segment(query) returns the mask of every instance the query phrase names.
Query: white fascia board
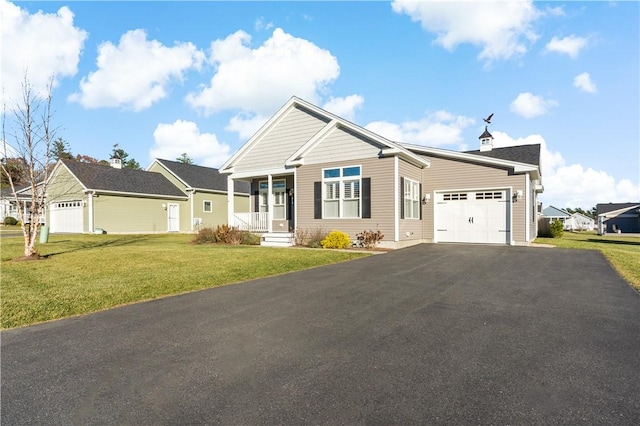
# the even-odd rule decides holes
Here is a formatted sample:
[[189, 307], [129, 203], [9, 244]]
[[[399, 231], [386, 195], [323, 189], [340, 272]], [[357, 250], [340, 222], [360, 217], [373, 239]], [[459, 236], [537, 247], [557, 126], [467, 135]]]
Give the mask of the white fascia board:
[[422, 168], [430, 168], [430, 161], [427, 159], [423, 159], [405, 150], [394, 147], [392, 148], [388, 148], [381, 150], [381, 157], [389, 157], [393, 156], [401, 158], [407, 161], [412, 164]]
[[230, 169], [235, 162], [243, 157], [257, 142], [270, 128], [284, 117], [292, 108], [299, 99], [292, 97], [289, 101], [276, 112], [266, 123], [262, 125], [254, 135], [242, 146], [219, 168], [219, 172], [223, 173], [228, 169]]
[[539, 179], [540, 175], [538, 166], [524, 163], [484, 156], [447, 150], [436, 148], [421, 146], [404, 144], [409, 150], [427, 154], [437, 155], [454, 159], [463, 160], [479, 163], [492, 165], [503, 166], [513, 168], [515, 173], [525, 173], [530, 172], [535, 179]]
[[178, 180], [184, 185], [185, 185], [186, 189], [187, 190], [191, 189], [188, 183], [166, 166], [160, 161], [156, 159], [155, 162], [156, 162], [165, 170], [171, 175], [175, 177]]
[[84, 183], [66, 166], [62, 160], [59, 160], [58, 164], [56, 165], [54, 169], [51, 173], [48, 180], [47, 184], [47, 188], [48, 186], [55, 173], [59, 167], [64, 167], [73, 178], [81, 185], [82, 189], [85, 193], [88, 189]]
[[292, 155], [285, 161], [285, 166], [296, 166], [304, 164], [304, 160], [303, 157], [309, 152], [331, 131], [337, 127], [338, 121], [339, 120], [333, 119], [327, 124], [310, 139], [304, 144]]
[[264, 176], [273, 175], [277, 175], [292, 174], [293, 170], [290, 168], [281, 167], [283, 168], [266, 169], [247, 171], [246, 172], [230, 173], [230, 177], [233, 179], [244, 179]]
[[116, 191], [105, 190], [95, 189], [87, 189], [83, 192], [93, 192], [97, 195], [117, 195], [138, 197], [153, 198], [164, 198], [180, 200], [187, 200], [189, 196], [176, 196], [157, 194], [136, 193]]
[[[187, 191], [190, 191], [194, 193], [198, 193], [217, 194], [226, 195], [228, 191], [224, 190], [218, 190], [202, 188], [188, 188]], [[234, 195], [245, 196], [249, 196], [250, 194], [242, 192], [238, 192], [234, 191]]]

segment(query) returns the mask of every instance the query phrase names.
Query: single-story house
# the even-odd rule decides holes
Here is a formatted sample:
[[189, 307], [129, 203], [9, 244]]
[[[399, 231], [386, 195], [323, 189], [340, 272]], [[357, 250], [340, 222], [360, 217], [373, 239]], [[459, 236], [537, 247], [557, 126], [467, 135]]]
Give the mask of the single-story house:
[[[378, 229], [384, 236], [380, 246], [396, 248], [424, 242], [459, 242], [527, 245], [537, 236], [537, 195], [543, 191], [540, 170], [540, 144], [494, 149], [492, 136], [486, 128], [480, 137], [480, 150], [460, 152], [392, 141], [294, 96], [221, 166], [220, 173], [228, 175], [228, 223], [264, 233], [263, 242], [292, 244], [294, 232], [319, 229], [344, 231], [354, 240], [359, 232]], [[250, 214], [237, 215], [232, 207], [235, 181], [245, 181], [251, 185]]]
[[[202, 174], [206, 180], [217, 174], [217, 170], [193, 165], [179, 166], [168, 160], [156, 160], [147, 171], [121, 168], [119, 161], [113, 161], [111, 166], [79, 162], [71, 160], [60, 160], [52, 172], [47, 187], [47, 222], [51, 233], [91, 233], [105, 231], [109, 233], [142, 233], [191, 232], [200, 225], [213, 226], [227, 222], [217, 220], [220, 211], [227, 212], [226, 180], [217, 179], [215, 183], [206, 184], [192, 177], [196, 174]], [[234, 204], [239, 212], [248, 210], [248, 185], [234, 187]]]
[[[18, 220], [20, 220], [17, 202], [20, 203], [23, 210], [26, 214], [27, 219], [30, 219], [30, 214], [32, 199], [31, 185], [23, 186], [15, 187], [15, 196], [11, 187], [2, 188], [0, 191], [0, 222], [4, 223], [4, 219], [7, 217], [12, 217]], [[45, 224], [45, 216], [40, 217], [40, 223]]]
[[571, 213], [571, 219], [568, 221], [569, 227], [564, 229], [583, 231], [592, 230], [596, 229], [595, 228], [595, 222], [593, 218], [589, 217], [578, 212]]
[[598, 233], [601, 235], [608, 233], [640, 233], [640, 202], [630, 203], [604, 203], [596, 205], [596, 211], [598, 223]]
[[550, 221], [559, 220], [564, 224], [564, 229], [568, 229], [570, 225], [571, 219], [571, 215], [566, 211], [562, 209], [553, 206], [549, 206], [544, 208], [542, 212], [542, 216]]

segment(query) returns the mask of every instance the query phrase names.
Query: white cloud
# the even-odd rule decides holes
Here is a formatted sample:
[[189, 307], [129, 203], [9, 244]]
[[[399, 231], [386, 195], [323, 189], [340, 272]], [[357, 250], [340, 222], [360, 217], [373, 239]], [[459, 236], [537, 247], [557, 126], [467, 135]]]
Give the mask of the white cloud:
[[525, 92], [519, 94], [511, 104], [510, 109], [513, 112], [525, 118], [531, 118], [546, 114], [550, 108], [558, 106], [558, 102], [554, 100], [547, 100], [540, 96], [534, 95], [529, 92]]
[[182, 81], [184, 72], [193, 68], [199, 68], [205, 56], [192, 43], [176, 43], [174, 47], [168, 47], [155, 40], [147, 40], [147, 34], [143, 29], [129, 31], [122, 36], [117, 46], [107, 41], [98, 46], [97, 71], [90, 73], [88, 77], [83, 78], [80, 84], [80, 92], [71, 95], [68, 100], [78, 102], [86, 108], [115, 107], [122, 107], [138, 111], [149, 107], [156, 102], [167, 96], [167, 87], [172, 80]]
[[411, 17], [412, 21], [419, 21], [424, 30], [438, 34], [435, 42], [448, 50], [452, 50], [459, 44], [468, 43], [482, 47], [478, 58], [490, 62], [496, 60], [505, 59], [524, 54], [527, 50], [527, 45], [535, 41], [538, 37], [532, 29], [532, 22], [543, 14], [535, 8], [532, 1], [491, 2], [487, 1], [463, 2], [396, 0], [392, 3], [392, 9], [397, 13], [403, 13]]
[[274, 24], [271, 22], [266, 22], [264, 17], [260, 17], [255, 21], [254, 25], [254, 29], [258, 31], [261, 30], [268, 30], [274, 27]]
[[515, 139], [503, 132], [493, 131], [494, 147], [500, 147], [533, 144], [541, 144], [541, 156], [542, 178], [544, 193], [539, 196], [545, 206], [553, 205], [560, 208], [569, 207], [575, 208], [579, 207], [588, 209], [601, 202], [627, 202], [637, 200], [640, 193], [640, 185], [634, 184], [628, 179], [622, 179], [616, 182], [615, 178], [606, 172], [577, 164], [567, 164], [561, 153], [552, 151], [548, 147], [544, 138], [539, 135], [531, 135], [524, 138]]
[[327, 85], [337, 78], [340, 71], [337, 59], [329, 52], [304, 39], [297, 38], [277, 27], [270, 38], [257, 48], [251, 48], [251, 36], [241, 30], [222, 40], [217, 40], [212, 43], [210, 60], [217, 69], [208, 86], [197, 93], [190, 93], [187, 97], [187, 101], [193, 108], [200, 109], [207, 115], [226, 109], [236, 109], [261, 115], [269, 115], [294, 95], [316, 104], [326, 90]]
[[405, 143], [435, 147], [452, 144], [462, 143], [463, 139], [461, 134], [463, 129], [475, 123], [474, 119], [463, 116], [456, 116], [446, 111], [437, 111], [417, 121], [408, 121], [398, 124], [381, 121], [369, 123], [366, 127], [369, 130], [393, 141]]
[[364, 98], [359, 95], [355, 94], [344, 97], [332, 97], [324, 104], [323, 108], [328, 111], [340, 117], [350, 121], [354, 121], [355, 111], [360, 108], [361, 108], [364, 102]]
[[2, 42], [1, 52], [3, 101], [20, 101], [22, 93], [22, 84], [26, 76], [35, 93], [43, 91], [53, 76], [53, 86], [57, 86], [62, 78], [73, 76], [77, 73], [79, 60], [87, 36], [87, 32], [73, 25], [74, 16], [68, 7], [61, 7], [56, 13], [46, 14], [41, 11], [30, 15], [26, 10], [4, 0], [0, 0], [0, 13], [2, 20], [0, 35]]
[[549, 43], [545, 47], [545, 51], [563, 53], [568, 55], [572, 58], [576, 58], [579, 54], [581, 50], [587, 46], [588, 42], [587, 38], [572, 35], [563, 38], [553, 37]]
[[596, 93], [597, 89], [596, 84], [592, 81], [589, 73], [583, 72], [574, 78], [573, 86], [585, 92], [590, 93]]
[[229, 123], [224, 129], [228, 131], [236, 132], [241, 140], [247, 140], [256, 133], [261, 126], [269, 119], [262, 115], [242, 112], [237, 114], [231, 118]]
[[215, 134], [207, 133], [200, 133], [197, 124], [189, 121], [177, 120], [173, 124], [159, 123], [153, 134], [155, 140], [154, 146], [149, 150], [151, 157], [172, 160], [178, 157], [183, 153], [187, 153], [197, 164], [212, 167], [218, 167], [228, 159], [230, 154], [230, 149], [229, 145], [219, 142]]

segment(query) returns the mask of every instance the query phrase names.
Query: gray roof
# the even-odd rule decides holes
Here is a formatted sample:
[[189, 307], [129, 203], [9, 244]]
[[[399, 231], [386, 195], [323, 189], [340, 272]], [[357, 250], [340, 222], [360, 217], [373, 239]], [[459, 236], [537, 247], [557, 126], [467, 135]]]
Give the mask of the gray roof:
[[72, 160], [60, 160], [87, 189], [99, 191], [108, 191], [139, 194], [160, 195], [176, 197], [186, 197], [186, 195], [168, 180], [166, 177], [159, 173], [140, 170], [124, 169], [117, 169], [110, 166], [98, 164], [85, 163]]
[[562, 209], [557, 208], [553, 206], [549, 206], [545, 208], [544, 207], [542, 214], [547, 217], [555, 217], [568, 218], [572, 216], [567, 212]]
[[[218, 169], [207, 167], [188, 164], [180, 162], [161, 159], [156, 159], [158, 162], [184, 182], [188, 187], [207, 190], [227, 192], [227, 176], [219, 173]], [[249, 194], [250, 190], [250, 186], [248, 182], [236, 181], [234, 183], [234, 193], [240, 193]]]
[[599, 215], [603, 213], [625, 209], [630, 209], [639, 205], [640, 205], [640, 201], [635, 203], [600, 203], [596, 205], [596, 214]]
[[511, 161], [540, 166], [540, 144], [533, 144], [529, 145], [524, 145], [499, 148], [494, 148], [489, 151], [481, 151], [477, 150], [473, 151], [467, 151], [466, 153], [494, 158]]

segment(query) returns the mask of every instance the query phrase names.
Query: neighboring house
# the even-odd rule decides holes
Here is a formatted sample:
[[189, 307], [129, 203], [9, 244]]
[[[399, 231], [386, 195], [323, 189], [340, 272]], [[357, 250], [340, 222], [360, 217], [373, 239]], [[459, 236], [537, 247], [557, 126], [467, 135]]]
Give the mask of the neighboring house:
[[[348, 233], [353, 240], [363, 230], [380, 230], [385, 236], [380, 246], [399, 247], [425, 242], [463, 242], [509, 244], [529, 244], [537, 235], [537, 194], [542, 192], [540, 169], [540, 144], [493, 149], [493, 138], [487, 130], [480, 136], [481, 147], [479, 151], [461, 152], [393, 142], [294, 96], [220, 168], [220, 173], [228, 175], [229, 223], [265, 233], [262, 241], [268, 242], [280, 237], [288, 244], [292, 243], [293, 232], [320, 229], [328, 231], [335, 229]], [[234, 213], [232, 197], [236, 180], [251, 183], [251, 212], [247, 216]]]
[[582, 231], [593, 230], [595, 229], [595, 222], [593, 218], [589, 217], [577, 212], [571, 213], [571, 218], [569, 222], [569, 228], [565, 228], [565, 229]]
[[[15, 195], [10, 187], [0, 189], [0, 222], [3, 222], [5, 218], [10, 216], [18, 220], [20, 220], [17, 203], [20, 203], [26, 213], [27, 218], [29, 218], [30, 210], [32, 199], [31, 186], [23, 186], [19, 187], [15, 187], [16, 191]], [[40, 223], [45, 223], [45, 216], [43, 215], [40, 219]]]
[[[214, 227], [220, 224], [227, 223], [227, 178], [219, 173], [217, 169], [161, 159], [155, 159], [147, 169], [150, 172], [156, 172], [163, 175], [189, 197], [188, 204], [183, 211], [190, 213], [185, 218], [184, 228], [192, 231], [204, 227]], [[239, 181], [235, 183], [234, 190], [235, 197], [234, 202], [236, 212], [249, 212], [249, 183]]]
[[640, 202], [634, 203], [604, 203], [596, 205], [596, 212], [598, 220], [598, 233], [601, 235], [607, 233], [640, 233]]
[[[159, 172], [125, 169], [119, 168], [120, 165], [115, 158], [111, 166], [78, 162], [71, 160], [59, 160], [51, 174], [47, 189], [47, 201], [48, 209], [47, 222], [52, 233], [91, 233], [103, 230], [109, 233], [143, 233], [188, 232], [193, 230], [196, 197], [193, 191], [184, 191], [175, 177], [166, 175], [170, 173], [164, 169], [164, 174]], [[239, 209], [242, 205], [242, 199], [247, 199], [249, 195], [240, 193], [236, 196]]]
[[542, 212], [542, 216], [550, 221], [559, 220], [564, 224], [564, 229], [569, 229], [572, 225], [572, 217], [569, 213], [562, 209], [552, 206], [544, 208]]

